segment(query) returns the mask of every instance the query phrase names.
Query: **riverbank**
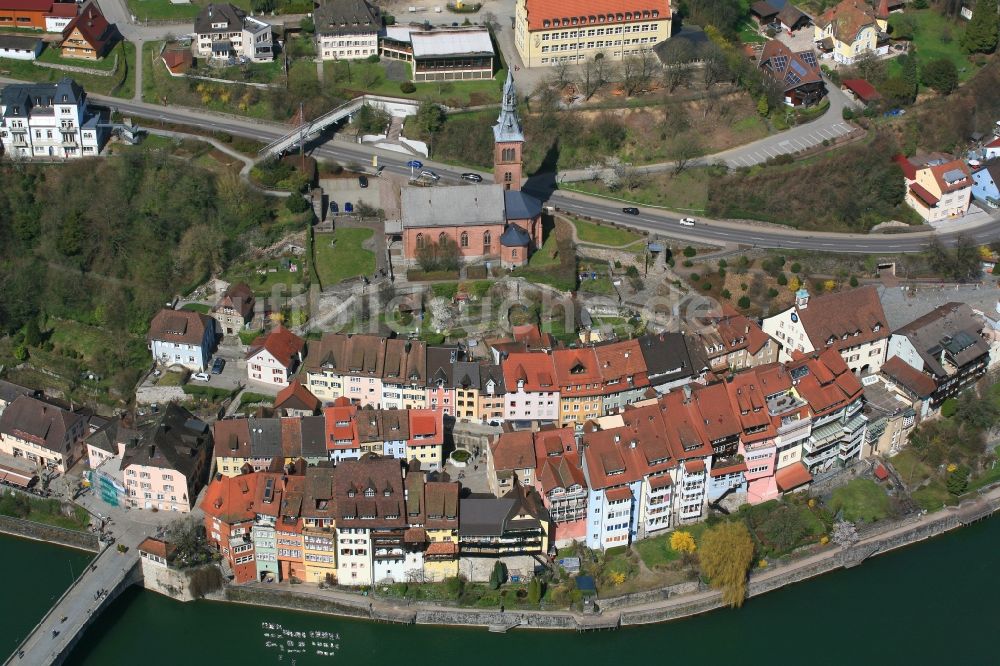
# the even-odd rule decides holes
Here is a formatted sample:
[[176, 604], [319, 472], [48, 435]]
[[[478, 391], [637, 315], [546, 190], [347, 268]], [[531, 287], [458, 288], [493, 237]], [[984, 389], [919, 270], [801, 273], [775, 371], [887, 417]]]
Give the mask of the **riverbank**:
[[95, 553], [101, 549], [97, 536], [90, 532], [82, 532], [63, 528], [23, 519], [0, 515], [0, 533], [33, 540]]
[[[241, 586], [229, 586], [209, 599], [217, 601], [399, 624], [485, 627], [505, 631], [515, 627], [583, 631], [660, 623], [702, 614], [725, 606], [718, 590], [704, 588], [685, 594], [672, 594], [675, 590], [668, 588], [637, 593], [613, 601], [614, 610], [600, 610], [601, 600], [596, 601], [597, 613], [580, 613], [568, 611], [500, 611], [493, 609], [470, 609], [423, 603], [399, 604], [386, 600], [335, 590], [255, 583]], [[915, 544], [987, 518], [1000, 509], [1000, 488], [996, 488], [974, 500], [930, 514], [914, 516], [881, 526], [861, 534], [858, 542], [848, 547], [830, 546], [814, 554], [752, 573], [748, 585], [748, 597], [753, 598], [836, 570], [853, 568], [869, 558]], [[631, 596], [639, 603], [629, 603]]]

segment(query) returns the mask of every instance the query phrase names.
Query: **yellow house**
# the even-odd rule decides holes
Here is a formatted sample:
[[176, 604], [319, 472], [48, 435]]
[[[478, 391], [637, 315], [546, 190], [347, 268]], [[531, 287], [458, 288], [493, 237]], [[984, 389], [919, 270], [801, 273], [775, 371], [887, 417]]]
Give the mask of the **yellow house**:
[[79, 15], [72, 19], [63, 32], [60, 44], [61, 56], [66, 57], [93, 60], [97, 60], [103, 57], [117, 37], [117, 32], [115, 26], [108, 23], [96, 2], [91, 1], [83, 7]]
[[459, 484], [451, 482], [429, 482], [424, 485], [425, 505], [425, 526], [428, 543], [423, 559], [423, 574], [426, 581], [435, 582], [459, 575], [458, 517], [459, 495]]
[[570, 4], [556, 0], [516, 0], [515, 9], [514, 42], [525, 67], [551, 66], [561, 63], [576, 64], [592, 58], [599, 53], [615, 62], [651, 50], [654, 45], [671, 37], [671, 9], [669, 0], [644, 0], [638, 4], [617, 0], [578, 0]]
[[888, 8], [885, 0], [881, 0], [877, 11], [863, 0], [842, 0], [840, 3], [830, 8], [815, 20], [814, 38], [820, 51], [831, 55], [836, 62], [848, 65], [852, 64], [858, 56], [869, 52], [879, 55], [885, 55], [888, 51], [888, 43], [884, 36], [888, 25]]

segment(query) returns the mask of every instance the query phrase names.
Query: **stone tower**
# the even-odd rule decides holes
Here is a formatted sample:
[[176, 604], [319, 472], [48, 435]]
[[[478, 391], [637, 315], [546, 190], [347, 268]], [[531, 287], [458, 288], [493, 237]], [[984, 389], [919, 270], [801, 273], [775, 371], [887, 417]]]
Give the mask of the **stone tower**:
[[517, 110], [517, 97], [512, 73], [509, 69], [503, 92], [501, 109], [497, 123], [493, 127], [495, 141], [494, 158], [494, 172], [495, 182], [503, 185], [504, 189], [517, 191], [521, 190], [522, 170], [522, 151], [524, 138]]

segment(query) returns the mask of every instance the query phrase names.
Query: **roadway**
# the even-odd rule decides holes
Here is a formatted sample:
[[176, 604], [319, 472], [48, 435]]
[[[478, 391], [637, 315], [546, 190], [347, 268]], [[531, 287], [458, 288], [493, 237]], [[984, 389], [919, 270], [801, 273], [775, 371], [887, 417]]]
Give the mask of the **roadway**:
[[[960, 234], [976, 243], [986, 243], [1000, 238], [1000, 215], [994, 213], [976, 225], [956, 225], [957, 229], [944, 232], [924, 231], [889, 234], [854, 234], [806, 231], [745, 221], [735, 222], [700, 218], [696, 227], [680, 227], [680, 214], [645, 208], [636, 216], [623, 213], [621, 208], [628, 204], [556, 189], [553, 173], [529, 179], [524, 189], [566, 212], [580, 214], [692, 243], [731, 244], [762, 248], [798, 249], [842, 253], [901, 253], [922, 251], [933, 236], [951, 245]], [[197, 126], [204, 130], [219, 131], [268, 143], [290, 132], [292, 126], [195, 111], [179, 107], [163, 107], [151, 104], [90, 95], [92, 101], [116, 107], [123, 114], [178, 124]], [[378, 155], [378, 164], [393, 173], [410, 174], [406, 163], [412, 157], [400, 153], [339, 141], [329, 141], [310, 149], [313, 157], [370, 166], [373, 155]], [[461, 172], [473, 171], [424, 159], [424, 164], [442, 177], [441, 184], [460, 183]], [[492, 179], [491, 173], [479, 172], [487, 179]]]

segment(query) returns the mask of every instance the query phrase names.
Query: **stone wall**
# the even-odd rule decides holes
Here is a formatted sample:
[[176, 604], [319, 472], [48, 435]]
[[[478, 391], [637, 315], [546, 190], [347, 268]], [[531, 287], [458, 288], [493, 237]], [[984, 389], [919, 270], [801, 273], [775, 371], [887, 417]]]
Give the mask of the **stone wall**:
[[166, 404], [170, 402], [184, 402], [192, 398], [185, 393], [181, 387], [177, 386], [139, 386], [136, 391], [136, 403], [141, 405], [158, 404]]
[[302, 611], [360, 618], [371, 618], [369, 610], [370, 604], [361, 597], [357, 602], [299, 593], [292, 591], [273, 588], [240, 586], [227, 586], [224, 591], [224, 600], [232, 602], [253, 605], [260, 605]]
[[548, 629], [576, 629], [578, 625], [573, 615], [566, 613], [553, 612], [549, 613], [531, 613], [447, 609], [440, 610], [417, 610], [415, 624], [452, 625], [479, 626], [490, 627], [494, 626]]
[[598, 599], [596, 603], [602, 612], [615, 609], [625, 608], [662, 601], [681, 594], [688, 594], [698, 591], [700, 587], [698, 581], [691, 581], [670, 586], [613, 597]]
[[7, 516], [0, 515], [0, 532], [16, 536], [42, 541], [93, 552], [99, 552], [99, 541], [95, 534], [88, 532], [80, 532]]
[[[218, 570], [215, 564], [196, 569], [179, 569], [159, 565], [145, 558], [140, 557], [142, 577], [142, 584], [144, 588], [182, 602], [195, 601], [203, 591], [197, 593], [193, 590], [192, 577], [205, 568], [211, 567]], [[222, 586], [222, 575], [219, 571], [217, 581], [213, 581], [212, 587]]]
[[50, 63], [39, 60], [34, 61], [35, 65], [67, 72], [98, 76], [109, 77], [117, 74], [118, 57], [117, 52], [114, 56], [114, 64], [112, 68], [106, 70], [81, 66], [76, 66], [54, 63]]

